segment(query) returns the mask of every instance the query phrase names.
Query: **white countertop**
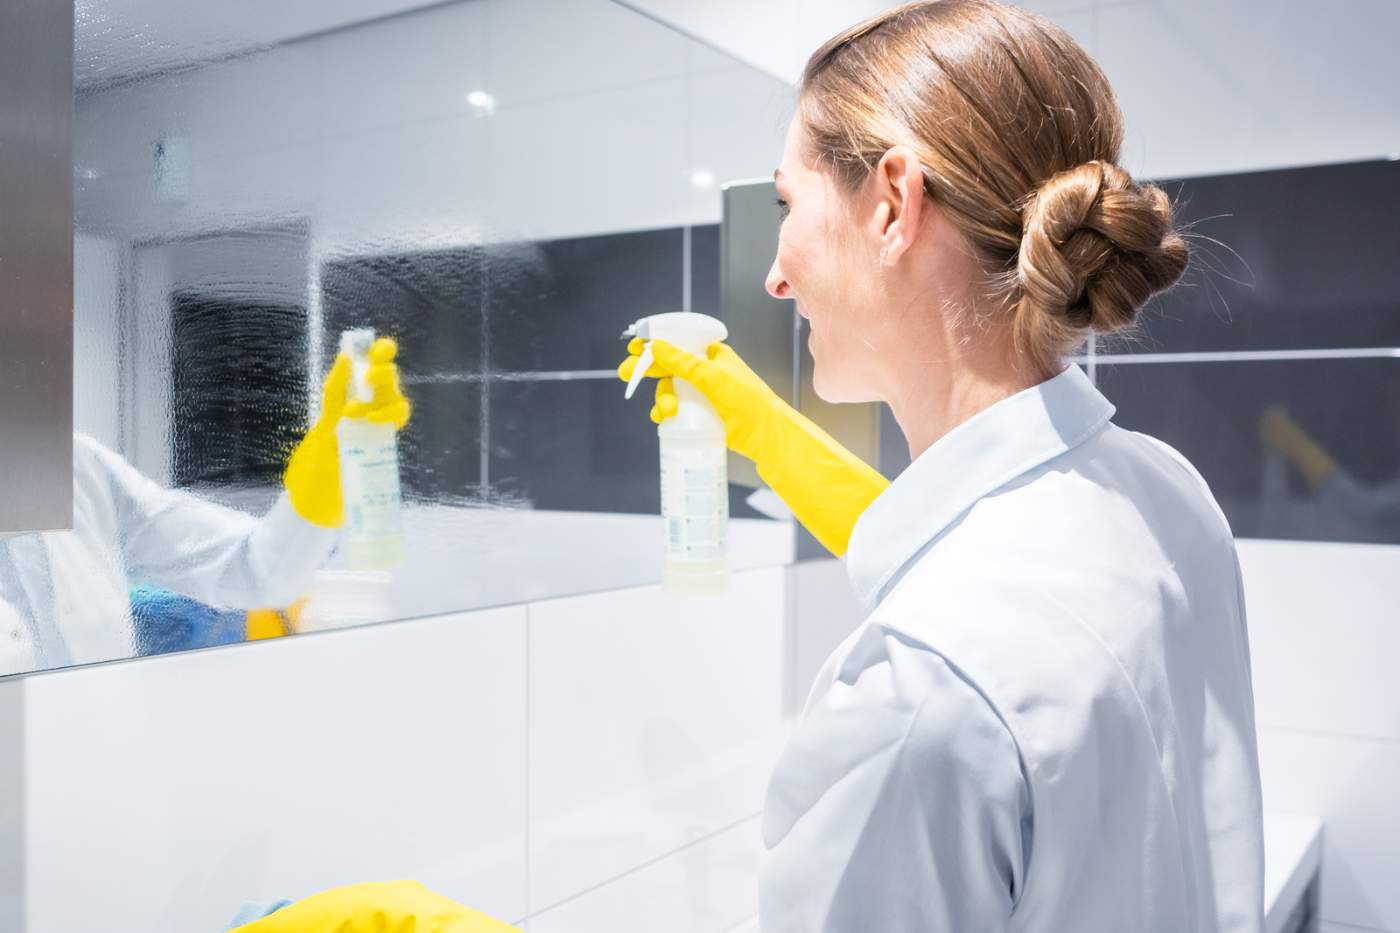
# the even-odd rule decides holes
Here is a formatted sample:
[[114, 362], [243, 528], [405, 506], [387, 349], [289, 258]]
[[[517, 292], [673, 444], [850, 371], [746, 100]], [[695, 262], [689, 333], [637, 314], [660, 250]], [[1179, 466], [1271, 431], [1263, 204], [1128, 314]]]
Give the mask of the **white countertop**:
[[1322, 846], [1322, 823], [1314, 818], [1268, 811], [1264, 815], [1265, 866], [1264, 900], [1266, 918], [1265, 933], [1279, 933], [1320, 865]]
[[[1267, 811], [1264, 815], [1265, 858], [1264, 900], [1266, 920], [1266, 933], [1279, 933], [1320, 865], [1322, 842], [1322, 823], [1314, 818]], [[758, 920], [754, 918], [724, 932], [729, 933], [758, 933]]]

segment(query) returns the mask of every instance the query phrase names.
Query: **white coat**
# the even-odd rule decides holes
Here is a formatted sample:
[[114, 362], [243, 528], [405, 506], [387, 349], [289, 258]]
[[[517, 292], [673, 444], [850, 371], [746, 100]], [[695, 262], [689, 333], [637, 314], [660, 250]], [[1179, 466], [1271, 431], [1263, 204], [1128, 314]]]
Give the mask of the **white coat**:
[[311, 525], [295, 513], [284, 493], [266, 516], [258, 518], [152, 482], [111, 451], [84, 435], [75, 435], [73, 530], [19, 535], [0, 540], [0, 674], [109, 660], [133, 655], [128, 588], [135, 583], [149, 583], [224, 608], [284, 607], [302, 595], [335, 546], [337, 533]]
[[874, 612], [829, 658], [771, 779], [762, 827], [767, 851], [760, 892], [762, 933], [1255, 933], [1262, 930], [1262, 821], [1248, 648], [1240, 574], [1230, 529], [1201, 477], [1163, 442], [1112, 425], [1113, 408], [1079, 369], [1074, 368], [995, 405], [951, 431], [917, 459], [860, 518], [845, 561], [853, 586]]

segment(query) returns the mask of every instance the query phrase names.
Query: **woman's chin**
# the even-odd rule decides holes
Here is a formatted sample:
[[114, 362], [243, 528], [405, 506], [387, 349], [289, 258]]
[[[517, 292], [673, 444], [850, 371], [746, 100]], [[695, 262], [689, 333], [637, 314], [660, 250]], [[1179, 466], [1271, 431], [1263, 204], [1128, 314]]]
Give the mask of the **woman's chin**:
[[850, 384], [848, 380], [842, 379], [840, 373], [835, 373], [818, 361], [814, 363], [813, 378], [813, 388], [817, 396], [826, 403], [833, 404], [860, 403], [875, 400], [870, 393]]

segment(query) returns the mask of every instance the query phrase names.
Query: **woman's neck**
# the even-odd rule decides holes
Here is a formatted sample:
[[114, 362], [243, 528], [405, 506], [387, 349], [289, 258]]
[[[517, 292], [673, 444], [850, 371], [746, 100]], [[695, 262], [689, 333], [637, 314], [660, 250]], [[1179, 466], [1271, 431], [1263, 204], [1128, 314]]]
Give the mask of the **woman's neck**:
[[1045, 380], [1046, 375], [1035, 370], [1022, 355], [1013, 351], [1009, 337], [983, 333], [965, 340], [947, 339], [932, 341], [938, 345], [886, 359], [887, 401], [908, 443], [911, 459], [915, 459], [955, 427], [996, 403]]

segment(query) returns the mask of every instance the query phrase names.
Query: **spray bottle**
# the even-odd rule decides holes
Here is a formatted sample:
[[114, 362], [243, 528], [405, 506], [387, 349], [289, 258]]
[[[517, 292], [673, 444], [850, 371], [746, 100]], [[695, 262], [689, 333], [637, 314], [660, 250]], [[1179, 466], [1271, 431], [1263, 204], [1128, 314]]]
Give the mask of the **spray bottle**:
[[[398, 454], [396, 432], [392, 425], [373, 423], [364, 418], [341, 418], [336, 428], [343, 498], [346, 518], [345, 543], [347, 565], [354, 570], [389, 570], [402, 564], [404, 551]], [[350, 397], [365, 402], [372, 400], [373, 391], [368, 382], [369, 353], [375, 338], [373, 329], [345, 330], [341, 335], [340, 349], [351, 361]]]
[[[665, 529], [665, 556], [663, 583], [670, 592], [698, 595], [720, 594], [727, 590], [729, 577], [727, 540], [728, 508], [727, 454], [723, 421], [705, 397], [692, 386], [676, 378], [678, 412], [659, 425], [661, 508]], [[649, 340], [660, 339], [702, 358], [710, 344], [726, 339], [727, 330], [721, 321], [703, 314], [684, 312], [655, 315], [639, 320], [623, 335], [648, 340], [625, 394], [629, 399], [653, 362]]]

